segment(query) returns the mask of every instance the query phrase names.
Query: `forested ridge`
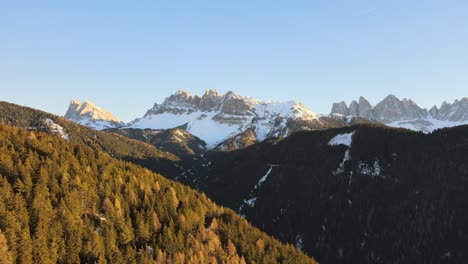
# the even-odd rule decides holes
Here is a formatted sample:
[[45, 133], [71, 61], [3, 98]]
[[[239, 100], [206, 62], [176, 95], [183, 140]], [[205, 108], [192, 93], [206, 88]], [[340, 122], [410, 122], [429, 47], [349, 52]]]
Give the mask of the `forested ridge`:
[[313, 260], [291, 245], [285, 245], [249, 225], [247, 221], [236, 215], [232, 210], [218, 206], [209, 200], [205, 195], [131, 163], [115, 159], [98, 149], [93, 149], [81, 142], [67, 141], [57, 136], [52, 136], [42, 132], [15, 128], [0, 123], [0, 255], [17, 263], [206, 263], [313, 263]]
[[[204, 155], [204, 160], [192, 162], [191, 173], [178, 179], [197, 188], [219, 204], [235, 209], [254, 225], [285, 242], [295, 244], [322, 263], [466, 263], [468, 248], [468, 156], [468, 126], [442, 129], [429, 134], [381, 126], [360, 125], [351, 127], [318, 131], [298, 132], [286, 138], [264, 141], [247, 148], [230, 152], [211, 152]], [[350, 145], [329, 145], [330, 140], [337, 135], [352, 134]]]
[[64, 118], [39, 110], [6, 102], [0, 102], [0, 123], [15, 127], [38, 131], [59, 134], [51, 129], [50, 124], [47, 124], [47, 120], [51, 120], [56, 124], [62, 127], [70, 142], [75, 143], [81, 143], [110, 154], [115, 157], [126, 159], [145, 160], [143, 159], [154, 160], [161, 159], [171, 161], [180, 159], [173, 154], [168, 152], [162, 151], [146, 143], [123, 136], [96, 130], [83, 126], [77, 124]]

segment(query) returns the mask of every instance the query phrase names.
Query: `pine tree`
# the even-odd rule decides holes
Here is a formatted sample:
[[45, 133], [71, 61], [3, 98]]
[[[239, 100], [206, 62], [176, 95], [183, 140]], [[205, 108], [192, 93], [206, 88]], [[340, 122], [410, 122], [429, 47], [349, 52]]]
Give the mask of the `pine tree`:
[[0, 231], [0, 264], [12, 264], [13, 262], [12, 256], [9, 250], [8, 245], [6, 238], [3, 233], [1, 229]]

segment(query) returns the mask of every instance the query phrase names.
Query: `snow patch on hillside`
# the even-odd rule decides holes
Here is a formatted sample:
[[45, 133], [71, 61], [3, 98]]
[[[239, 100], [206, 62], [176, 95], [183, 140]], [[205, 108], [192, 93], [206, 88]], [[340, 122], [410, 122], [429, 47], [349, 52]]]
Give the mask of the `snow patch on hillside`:
[[130, 126], [133, 128], [138, 128], [143, 129], [147, 128], [158, 129], [169, 129], [187, 124], [187, 131], [205, 141], [210, 149], [214, 147], [225, 139], [234, 136], [243, 130], [238, 125], [226, 123], [218, 122], [213, 119], [217, 112], [209, 112], [195, 111], [193, 112], [183, 113], [181, 114], [165, 113], [154, 115], [150, 115], [137, 120]]
[[396, 121], [385, 124], [392, 127], [404, 128], [416, 131], [420, 131], [424, 133], [430, 133], [435, 130], [447, 127], [453, 127], [468, 124], [468, 121], [454, 122], [455, 121], [440, 120], [436, 119], [429, 115], [428, 115], [427, 119], [423, 120], [419, 119]]
[[332, 146], [343, 145], [350, 147], [351, 147], [352, 141], [352, 137], [355, 132], [354, 130], [353, 132], [349, 133], [338, 134], [329, 141], [328, 145]]
[[334, 175], [344, 172], [344, 166], [346, 162], [350, 160], [351, 156], [350, 158], [350, 151], [348, 148], [345, 152], [342, 162], [340, 163], [338, 168], [333, 172]]
[[52, 132], [59, 134], [62, 138], [68, 141], [70, 140], [70, 139], [69, 135], [65, 133], [63, 127], [55, 123], [52, 119], [46, 118], [45, 121], [46, 125], [52, 130]]
[[271, 173], [274, 166], [275, 167], [279, 165], [275, 165], [269, 164], [270, 167], [269, 168], [267, 172], [260, 178], [258, 182], [254, 187], [252, 191], [250, 192], [249, 197], [249, 198], [244, 200], [240, 207], [238, 211], [240, 213], [244, 206], [254, 207], [257, 197], [255, 197], [253, 196], [255, 191], [259, 188], [260, 188], [262, 184], [266, 181], [268, 177]]
[[102, 130], [115, 127], [115, 125], [108, 121], [100, 120], [95, 120], [91, 118], [85, 117], [83, 117], [77, 120], [70, 120], [78, 124], [92, 128], [96, 130]]
[[271, 164], [269, 169], [264, 176], [260, 179], [255, 188], [257, 188], [261, 186], [261, 185], [267, 178], [271, 172], [273, 167], [273, 164], [272, 166]]
[[255, 106], [255, 112], [264, 115], [259, 117], [264, 117], [273, 115], [274, 116], [280, 116], [284, 118], [297, 118], [301, 119], [308, 120], [314, 119], [318, 117], [318, 115], [309, 110], [306, 106], [301, 103], [295, 101], [279, 102], [268, 101], [266, 102], [258, 102]]

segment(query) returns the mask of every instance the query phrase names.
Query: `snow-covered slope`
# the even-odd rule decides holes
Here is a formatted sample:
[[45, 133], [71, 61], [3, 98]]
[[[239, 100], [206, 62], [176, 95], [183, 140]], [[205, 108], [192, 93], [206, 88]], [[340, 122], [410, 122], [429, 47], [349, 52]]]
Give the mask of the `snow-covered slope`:
[[64, 117], [76, 123], [90, 127], [99, 130], [110, 128], [120, 127], [126, 125], [121, 120], [113, 115], [109, 112], [97, 106], [89, 101], [81, 102], [78, 100], [74, 99], [70, 101], [70, 105]]
[[468, 97], [457, 100], [452, 104], [443, 102], [440, 108], [433, 106], [429, 111], [418, 106], [414, 101], [405, 98], [401, 100], [394, 95], [390, 95], [373, 107], [364, 97], [360, 97], [358, 102], [354, 101], [348, 106], [343, 102], [333, 104], [332, 110], [331, 114], [339, 114], [347, 116], [357, 116], [371, 120], [377, 121], [393, 127], [400, 127], [427, 133], [443, 127], [450, 127], [468, 124]]
[[277, 102], [261, 101], [253, 98], [236, 95], [233, 91], [222, 95], [215, 90], [207, 90], [203, 96], [193, 96], [185, 91], [179, 91], [165, 99], [162, 104], [156, 104], [142, 117], [131, 122], [129, 126], [135, 128], [167, 129], [184, 125], [187, 131], [205, 141], [210, 149], [225, 140], [245, 131], [250, 128], [254, 131], [258, 141], [271, 136], [280, 136], [289, 135], [290, 131], [288, 122], [297, 120], [304, 121], [318, 120], [319, 116], [311, 111], [301, 103], [293, 101], [287, 102]]

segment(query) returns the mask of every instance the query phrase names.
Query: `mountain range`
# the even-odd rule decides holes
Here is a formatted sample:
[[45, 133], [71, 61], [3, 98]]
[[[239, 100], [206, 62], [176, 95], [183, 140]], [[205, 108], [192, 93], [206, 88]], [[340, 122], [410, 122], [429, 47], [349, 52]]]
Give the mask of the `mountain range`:
[[468, 98], [465, 97], [460, 100], [456, 100], [452, 103], [443, 102], [440, 108], [434, 106], [429, 110], [419, 107], [415, 102], [410, 99], [400, 99], [393, 95], [390, 95], [374, 106], [373, 106], [362, 95], [357, 103], [354, 99], [348, 107], [345, 102], [334, 103], [332, 107], [331, 113], [347, 116], [358, 116], [366, 119], [373, 120], [395, 127], [401, 127], [413, 130], [426, 132], [427, 133], [439, 128], [456, 126], [464, 124], [468, 124]]
[[147, 111], [145, 115], [126, 124], [109, 112], [88, 101], [83, 102], [72, 100], [64, 118], [96, 129], [121, 128], [146, 129], [166, 129], [181, 128], [205, 142], [207, 149], [230, 150], [244, 147], [271, 137], [283, 137], [297, 131], [324, 129], [362, 123], [380, 122], [389, 126], [406, 128], [427, 133], [440, 128], [468, 124], [468, 98], [463, 98], [452, 103], [443, 102], [440, 107], [434, 106], [429, 110], [420, 107], [410, 99], [400, 99], [393, 95], [388, 96], [373, 107], [362, 95], [357, 102], [353, 100], [348, 106], [345, 102], [334, 103], [330, 114], [326, 115], [317, 114], [308, 109], [305, 105], [297, 101], [281, 102], [262, 101], [254, 98], [238, 95], [230, 91], [223, 95], [219, 94], [216, 90], [207, 90], [203, 96], [193, 95], [185, 91], [180, 90], [165, 99], [162, 103], [155, 103], [153, 107]]
[[295, 101], [281, 102], [262, 101], [249, 97], [241, 96], [231, 92], [221, 95], [215, 90], [207, 90], [203, 96], [192, 95], [185, 91], [180, 90], [165, 99], [161, 104], [157, 103], [142, 117], [125, 124], [108, 112], [87, 101], [81, 104], [78, 100], [72, 100], [65, 116], [69, 120], [97, 129], [118, 128], [149, 129], [159, 130], [163, 129], [182, 128], [205, 142], [207, 149], [230, 149], [235, 148], [236, 144], [225, 143], [241, 139], [249, 139], [241, 141], [239, 146], [247, 146], [270, 137], [283, 137], [297, 131], [323, 129], [334, 127], [340, 127], [365, 121], [358, 117], [351, 117], [347, 118], [338, 116], [320, 115], [313, 113], [303, 104]]
[[267, 102], [248, 97], [240, 96], [232, 92], [221, 95], [215, 90], [207, 90], [203, 96], [193, 96], [184, 91], [179, 91], [165, 99], [163, 103], [154, 105], [144, 116], [129, 123], [130, 128], [139, 128], [167, 129], [179, 126], [184, 127], [187, 131], [205, 141], [209, 148], [213, 148], [222, 142], [243, 133], [248, 130], [253, 132], [254, 140], [261, 141], [269, 137], [286, 136], [295, 131], [306, 129], [315, 129], [323, 127], [330, 127], [335, 120], [315, 114], [304, 105], [296, 101], [282, 102]]

